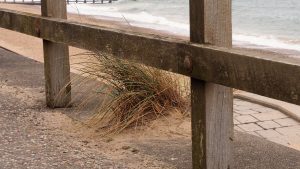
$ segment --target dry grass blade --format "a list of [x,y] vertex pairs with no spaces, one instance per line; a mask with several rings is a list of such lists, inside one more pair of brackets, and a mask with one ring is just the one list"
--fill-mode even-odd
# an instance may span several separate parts
[[106,97],[104,98],[101,104],[98,105],[94,115],[86,121],[86,124],[92,127],[101,128],[101,132],[106,135],[118,133],[129,127],[140,125],[160,117],[168,115],[169,110],[174,109],[184,110],[186,106],[186,100],[181,93],[181,90],[178,81],[169,73],[132,62],[115,58],[107,54],[101,53],[84,53],[88,58],[81,60],[77,63],[73,64],[83,77],[92,77],[103,82],[102,87],[93,88],[93,94],[98,94]]

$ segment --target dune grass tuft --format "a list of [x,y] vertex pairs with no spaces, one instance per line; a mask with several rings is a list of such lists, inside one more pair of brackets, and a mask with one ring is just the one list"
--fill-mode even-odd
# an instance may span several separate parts
[[93,94],[103,97],[101,104],[96,109],[95,113],[86,122],[87,125],[98,128],[106,135],[109,134],[115,134],[120,132],[127,128],[145,124],[152,120],[168,115],[171,111],[170,110],[175,109],[183,111],[187,105],[186,100],[182,94],[179,83],[171,74],[164,71],[148,67],[137,63],[116,58],[104,53],[85,53],[86,59],[82,60],[77,63],[73,64],[83,77],[92,77],[102,82],[100,87],[93,88]]

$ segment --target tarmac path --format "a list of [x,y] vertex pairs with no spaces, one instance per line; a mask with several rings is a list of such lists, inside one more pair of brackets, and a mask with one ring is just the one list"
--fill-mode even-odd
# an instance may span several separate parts
[[[96,138],[86,137],[72,127],[76,124],[70,117],[68,110],[62,109],[51,110],[45,107],[45,102],[43,76],[43,65],[38,62],[0,48],[0,169],[54,169],[125,168],[191,168],[191,142],[188,136],[180,139],[172,139],[168,140],[156,138],[148,138],[141,141],[135,139],[127,140],[118,139],[108,140],[100,140]],[[236,132],[234,143],[234,155],[233,168],[240,169],[300,169],[300,152],[278,144],[276,144],[252,135]]]

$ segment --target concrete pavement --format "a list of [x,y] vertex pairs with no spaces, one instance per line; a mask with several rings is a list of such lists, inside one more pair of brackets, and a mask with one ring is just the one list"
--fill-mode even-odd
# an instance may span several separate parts
[[296,149],[300,151],[300,123],[287,115],[277,110],[266,107],[253,103],[245,101],[238,99],[234,99],[234,120],[235,130],[236,130],[264,138],[273,142],[289,147]]

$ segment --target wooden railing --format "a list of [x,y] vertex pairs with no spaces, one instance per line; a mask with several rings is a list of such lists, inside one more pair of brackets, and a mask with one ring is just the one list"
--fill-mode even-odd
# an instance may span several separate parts
[[[185,41],[170,37],[162,37],[124,30],[120,30],[66,21],[66,2],[59,0],[43,0],[42,5],[42,16],[4,9],[0,9],[0,27],[44,39],[46,90],[47,105],[51,107],[64,107],[70,100],[70,96],[66,96],[72,88],[65,85],[70,82],[70,71],[68,51],[67,45],[98,52],[110,52],[116,57],[135,61],[149,66],[185,75],[191,77],[192,128],[192,134],[193,168],[220,168],[225,169],[230,168],[232,159],[232,141],[233,137],[232,92],[231,87],[265,96],[300,105],[300,61],[292,58],[255,55],[246,54],[242,51],[231,49],[231,0],[214,0],[208,1],[190,0],[190,9],[191,41]],[[56,95],[62,90],[66,92],[57,99]]]

